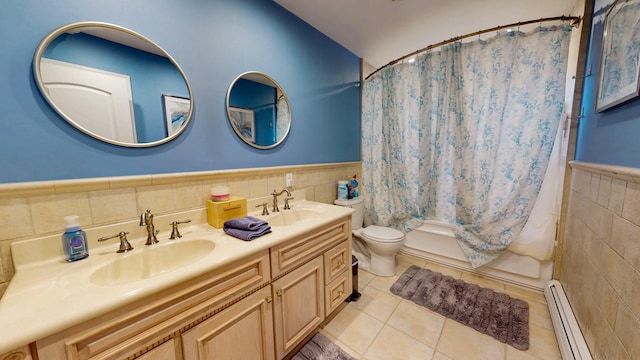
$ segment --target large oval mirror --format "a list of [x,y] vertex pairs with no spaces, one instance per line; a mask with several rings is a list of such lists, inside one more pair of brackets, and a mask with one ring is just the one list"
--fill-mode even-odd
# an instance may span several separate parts
[[151,147],[168,142],[183,132],[191,119],[194,107],[191,87],[183,71],[174,59],[162,48],[147,38],[131,30],[112,24],[97,22],[79,22],[63,26],[49,33],[40,43],[34,55],[33,66],[34,77],[41,93],[52,108],[63,118],[79,130],[97,139],[116,145],[128,147]]
[[264,73],[253,71],[240,74],[230,85],[227,94],[226,105],[228,118],[232,128],[243,141],[256,148],[263,149],[273,148],[281,144],[289,133],[291,125],[291,113],[288,99],[284,91],[274,79]]

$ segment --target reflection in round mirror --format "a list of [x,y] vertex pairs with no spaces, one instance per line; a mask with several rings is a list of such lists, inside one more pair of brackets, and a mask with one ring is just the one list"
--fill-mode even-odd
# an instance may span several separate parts
[[272,149],[282,143],[289,133],[291,122],[291,116],[289,103],[285,93],[274,79],[263,73],[254,71],[250,71],[239,75],[231,84],[227,93],[227,112],[230,123],[234,131],[244,142],[258,149]]
[[116,145],[128,147],[151,147],[168,142],[182,133],[190,121],[193,111],[193,99],[191,87],[183,71],[172,57],[155,43],[140,34],[119,26],[100,22],[80,22],[66,25],[54,30],[41,41],[35,53],[33,64],[34,77],[42,95],[55,111],[77,129],[97,139]]

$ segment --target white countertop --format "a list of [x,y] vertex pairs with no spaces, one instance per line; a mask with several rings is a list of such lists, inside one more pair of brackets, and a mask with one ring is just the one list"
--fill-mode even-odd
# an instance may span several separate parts
[[[157,236],[161,243],[145,247],[145,237],[139,236],[128,239],[135,249],[124,254],[118,254],[119,240],[114,239],[102,244],[95,241],[99,237],[131,229],[131,234],[141,234],[137,224],[130,223],[113,225],[87,230],[90,256],[86,259],[70,263],[65,262],[59,234],[12,243],[12,255],[16,272],[0,302],[0,354],[41,339],[202,274],[220,267],[352,214],[354,209],[303,200],[291,203],[292,209],[310,207],[319,211],[319,216],[291,226],[271,226],[273,232],[248,242],[227,235],[220,229],[216,229],[206,224],[206,210],[200,209],[178,214],[156,216],[153,222],[163,224],[189,216],[198,220],[181,226],[180,231],[183,237],[176,240],[169,240],[169,231],[162,232]],[[93,272],[103,266],[118,259],[178,241],[180,241],[204,240],[214,242],[216,248],[207,255],[180,269],[135,282],[115,285],[97,285],[91,282],[90,277]]]

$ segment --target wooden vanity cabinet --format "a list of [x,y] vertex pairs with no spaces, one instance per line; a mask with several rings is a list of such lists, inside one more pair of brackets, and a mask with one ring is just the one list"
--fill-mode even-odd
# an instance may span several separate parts
[[39,359],[56,360],[93,360],[138,359],[184,360],[235,359],[267,360],[282,359],[295,349],[322,324],[325,318],[341,304],[351,292],[350,262],[351,258],[351,218],[345,218],[228,265],[146,298],[36,342]]
[[[268,249],[241,260],[197,277],[186,282],[130,304],[118,310],[108,313],[36,342],[39,358],[50,360],[110,360],[135,358],[168,341],[179,339],[182,332],[208,319],[222,307],[246,293],[269,284],[270,280],[269,260]],[[180,346],[180,341],[176,341],[176,345]]]

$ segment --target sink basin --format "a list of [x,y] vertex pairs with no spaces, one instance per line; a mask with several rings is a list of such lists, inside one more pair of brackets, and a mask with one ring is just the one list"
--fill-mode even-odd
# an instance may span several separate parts
[[139,281],[167,273],[184,267],[191,264],[210,253],[214,249],[215,245],[212,241],[202,240],[180,241],[165,244],[153,245],[145,248],[140,252],[124,255],[120,258],[97,269],[90,277],[90,281],[97,285],[119,285]]
[[316,210],[312,209],[293,209],[289,210],[284,210],[271,216],[266,219],[271,226],[289,226],[299,224],[299,223],[318,218],[320,212]]

